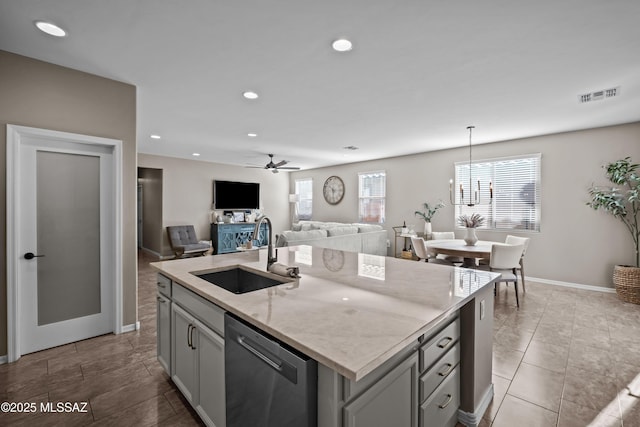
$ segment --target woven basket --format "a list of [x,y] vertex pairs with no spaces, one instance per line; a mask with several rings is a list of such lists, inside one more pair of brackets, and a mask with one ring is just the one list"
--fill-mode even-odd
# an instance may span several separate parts
[[617,265],[614,267],[613,280],[617,294],[620,300],[636,304],[640,304],[640,268],[629,266]]

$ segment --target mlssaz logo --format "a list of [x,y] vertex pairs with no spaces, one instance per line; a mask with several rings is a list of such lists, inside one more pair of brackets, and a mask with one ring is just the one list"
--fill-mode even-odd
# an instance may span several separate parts
[[88,412],[87,406],[89,402],[40,402],[40,412],[55,413],[84,413]]

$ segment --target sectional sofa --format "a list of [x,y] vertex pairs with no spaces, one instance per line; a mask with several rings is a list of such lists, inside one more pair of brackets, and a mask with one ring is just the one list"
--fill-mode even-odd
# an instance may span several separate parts
[[308,245],[318,247],[386,256],[387,252],[387,232],[380,225],[372,224],[346,223],[313,221],[301,221],[292,225],[292,229],[283,232],[276,237],[276,247],[300,245]]

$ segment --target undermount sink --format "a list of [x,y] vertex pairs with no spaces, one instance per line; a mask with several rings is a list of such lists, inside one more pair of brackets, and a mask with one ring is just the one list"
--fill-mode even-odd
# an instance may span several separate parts
[[263,275],[252,272],[240,267],[234,267],[229,269],[220,271],[204,273],[191,273],[196,276],[228,291],[237,294],[241,294],[258,290],[291,282],[285,278],[274,279]]

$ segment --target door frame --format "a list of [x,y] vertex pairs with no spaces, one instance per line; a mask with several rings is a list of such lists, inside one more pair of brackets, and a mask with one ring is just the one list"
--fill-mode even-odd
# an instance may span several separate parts
[[112,200],[115,212],[114,224],[115,230],[113,238],[114,281],[113,298],[113,330],[116,335],[123,332],[122,317],[122,256],[123,252],[122,241],[123,212],[122,169],[122,141],[114,139],[22,126],[7,124],[6,147],[6,201],[7,205],[6,214],[6,228],[7,250],[6,256],[7,276],[7,338],[8,362],[17,361],[21,355],[20,323],[21,319],[20,306],[20,294],[17,284],[20,280],[18,244],[20,240],[20,205],[18,201],[20,189],[20,148],[24,137],[42,137],[62,140],[78,144],[100,145],[113,149],[113,174],[114,178]]

